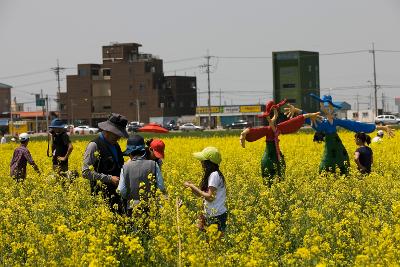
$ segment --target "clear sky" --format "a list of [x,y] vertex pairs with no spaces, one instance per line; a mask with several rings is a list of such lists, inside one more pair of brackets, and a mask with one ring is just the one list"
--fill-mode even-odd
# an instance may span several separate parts
[[[166,74],[197,75],[199,92],[207,91],[207,77],[198,66],[205,63],[204,57],[208,51],[212,56],[213,72],[211,76],[211,91],[222,91],[222,104],[247,104],[263,102],[272,97],[272,63],[270,58],[272,51],[303,50],[320,52],[320,76],[322,93],[328,93],[328,87],[335,101],[346,101],[353,105],[359,95],[360,108],[367,108],[372,90],[369,80],[373,81],[372,54],[368,52],[374,42],[377,50],[392,50],[397,52],[377,51],[376,56],[377,83],[383,87],[378,91],[380,108],[382,91],[390,109],[394,110],[394,96],[400,96],[400,0],[300,0],[261,1],[211,0],[193,1],[189,0],[139,1],[70,0],[66,1],[50,0],[0,0],[0,82],[13,85],[12,94],[21,102],[32,102],[35,98],[29,93],[39,93],[41,89],[55,99],[57,88],[55,76],[49,69],[55,66],[58,58],[61,66],[69,68],[62,74],[75,74],[77,63],[101,63],[101,46],[114,42],[137,42],[143,45],[140,51],[157,55],[165,61],[164,68]],[[206,105],[206,94],[200,92],[199,105]],[[328,55],[323,54],[362,50],[358,53]],[[212,104],[219,104],[219,94],[213,94]],[[259,57],[229,59],[216,57]],[[66,90],[65,78],[62,82],[62,91]],[[189,58],[195,59],[176,62],[172,61]],[[31,75],[13,76],[27,73],[36,73]]]

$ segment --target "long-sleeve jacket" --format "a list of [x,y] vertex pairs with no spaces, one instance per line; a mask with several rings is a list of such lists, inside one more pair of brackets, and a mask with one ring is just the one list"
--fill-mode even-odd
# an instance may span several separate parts
[[301,128],[305,121],[304,115],[300,115],[296,117],[288,120],[281,123],[277,124],[275,132],[270,126],[268,126],[257,128],[250,128],[250,130],[246,136],[246,141],[252,142],[257,140],[265,136],[266,138],[266,142],[271,141],[275,143],[276,154],[278,159],[280,159],[279,137],[280,134],[287,134],[292,133],[297,131]]

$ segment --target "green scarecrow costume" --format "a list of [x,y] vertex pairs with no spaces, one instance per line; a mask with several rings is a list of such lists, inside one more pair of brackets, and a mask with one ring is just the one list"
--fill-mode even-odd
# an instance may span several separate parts
[[[301,115],[278,124],[276,122],[279,108],[285,104],[287,100],[284,100],[276,104],[273,100],[266,103],[266,111],[258,117],[266,117],[270,125],[258,128],[248,128],[242,132],[241,137],[242,146],[244,147],[244,140],[251,142],[255,141],[265,136],[266,138],[266,147],[261,162],[261,172],[265,185],[271,186],[275,178],[283,179],[285,171],[285,162],[284,157],[279,147],[279,135],[293,133],[299,130],[305,122],[305,118],[317,116],[319,113],[313,113]],[[272,112],[275,114],[272,118],[270,116]]]

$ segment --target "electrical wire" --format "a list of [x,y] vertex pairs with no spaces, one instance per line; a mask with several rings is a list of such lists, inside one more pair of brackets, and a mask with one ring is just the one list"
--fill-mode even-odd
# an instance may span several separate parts
[[29,76],[42,73],[50,72],[52,70],[50,69],[45,69],[47,70],[42,70],[38,71],[25,73],[21,74],[14,75],[2,77],[0,77],[0,79],[4,80],[7,79],[22,77]]

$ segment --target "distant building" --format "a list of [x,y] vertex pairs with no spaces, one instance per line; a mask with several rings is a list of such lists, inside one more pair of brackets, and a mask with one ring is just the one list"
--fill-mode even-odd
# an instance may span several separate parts
[[196,77],[190,76],[165,76],[165,83],[160,93],[160,102],[163,109],[163,116],[168,116],[195,115],[196,111],[197,101],[197,92]]
[[[191,115],[184,112],[194,112],[193,103],[197,102],[196,89],[193,93],[192,82],[196,88],[196,78],[178,76],[164,77],[162,60],[150,54],[139,53],[140,44],[134,43],[117,43],[102,47],[103,64],[78,64],[78,75],[67,75],[67,92],[60,94],[61,119],[65,119],[74,124],[88,124],[96,126],[98,122],[105,120],[111,112],[119,113],[125,115],[129,121],[137,121],[148,122],[150,117]],[[182,97],[187,93],[189,97]],[[171,86],[167,89],[167,83]]]
[[[347,110],[348,111],[351,110],[351,105],[348,103],[344,101],[342,102],[332,102],[336,105],[341,106],[341,108],[340,109],[336,108],[334,108],[334,112],[335,112],[337,118],[344,119],[349,119]],[[351,117],[350,119],[352,119]]]
[[22,103],[17,103],[16,97],[14,97],[11,103],[11,111],[14,112],[19,112],[24,111],[24,104]]
[[0,113],[9,112],[10,112],[11,98],[11,90],[12,86],[6,84],[0,83]]
[[375,121],[375,113],[373,109],[368,109],[370,110],[348,110],[347,113],[347,119],[358,121],[362,122],[371,123]]
[[[211,128],[224,127],[229,124],[242,120],[250,122],[252,126],[262,126],[265,122],[263,118],[256,117],[257,115],[261,115],[264,110],[265,112],[265,105],[231,105],[227,106],[211,106]],[[197,124],[198,123],[203,126],[207,126],[208,124],[209,109],[208,106],[198,106],[196,109]]]
[[283,52],[273,52],[273,93],[275,102],[286,98],[293,105],[308,112],[315,112],[319,110],[319,103],[311,98],[308,94],[313,93],[319,96],[320,92],[319,65],[319,52],[295,51],[287,51]]

